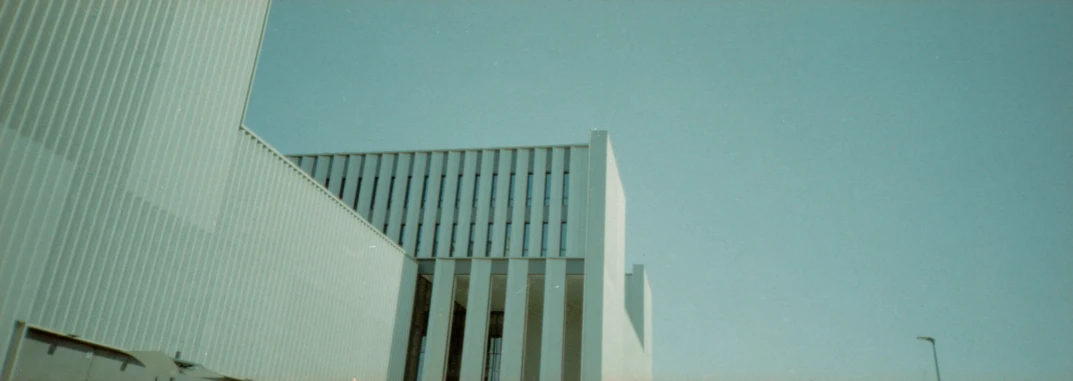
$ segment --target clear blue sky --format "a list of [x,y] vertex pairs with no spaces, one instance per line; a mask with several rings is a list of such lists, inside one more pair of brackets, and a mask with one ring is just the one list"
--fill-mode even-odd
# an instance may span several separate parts
[[558,3],[473,1],[393,5],[375,2],[274,0],[246,123],[284,153],[477,147],[585,142],[590,128],[610,130],[628,200],[628,261],[647,264],[654,293],[655,370],[657,381],[707,377],[714,380],[934,380],[930,348],[915,336],[936,336],[944,380],[1073,380],[1073,2],[1041,1],[962,3],[913,1],[856,2],[830,1],[788,5],[777,2],[637,1]]

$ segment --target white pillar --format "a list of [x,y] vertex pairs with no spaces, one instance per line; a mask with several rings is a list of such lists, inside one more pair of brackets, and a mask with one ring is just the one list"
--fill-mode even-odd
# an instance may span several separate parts
[[483,372],[487,344],[489,311],[490,307],[490,292],[491,260],[476,259],[472,261],[466,319],[460,374],[460,380],[480,380]]
[[451,323],[454,308],[455,268],[455,260],[438,259],[435,266],[428,324],[422,373],[422,381],[442,381],[445,375]]
[[509,259],[504,318],[503,339],[501,363],[501,381],[520,381],[522,376],[524,356],[528,295],[528,261],[524,259]]
[[544,295],[543,318],[540,381],[558,381],[563,379],[563,357],[564,351],[563,342],[566,288],[566,260],[547,260],[544,281]]

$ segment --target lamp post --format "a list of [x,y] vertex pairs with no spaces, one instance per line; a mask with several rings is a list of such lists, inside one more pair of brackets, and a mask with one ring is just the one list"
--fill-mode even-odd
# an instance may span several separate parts
[[937,353],[935,339],[931,337],[918,337],[916,339],[930,342],[932,346],[933,350],[933,355],[936,369],[936,373],[937,381],[941,381],[941,377],[939,371],[939,366],[937,357]]

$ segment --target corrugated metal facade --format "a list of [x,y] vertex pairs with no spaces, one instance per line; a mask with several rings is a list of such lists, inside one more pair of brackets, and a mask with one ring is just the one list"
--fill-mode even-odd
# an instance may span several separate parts
[[269,1],[1,0],[0,9],[0,323],[0,343],[7,343],[16,319],[121,348],[182,352],[184,357],[228,374],[259,379],[387,379],[390,349],[404,337],[394,330],[396,318],[409,319],[409,308],[398,308],[412,290],[416,267],[401,250],[241,126]]
[[515,257],[582,257],[584,252],[586,187],[588,149],[586,145],[445,151],[341,154],[292,156],[291,160],[416,258]]

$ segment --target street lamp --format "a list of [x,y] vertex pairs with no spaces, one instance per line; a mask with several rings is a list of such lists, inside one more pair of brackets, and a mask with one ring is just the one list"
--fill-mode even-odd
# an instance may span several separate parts
[[922,340],[930,342],[932,346],[933,350],[933,355],[936,369],[936,373],[937,381],[941,381],[941,377],[939,371],[939,366],[937,356],[937,352],[936,348],[935,339],[931,337],[917,337],[918,340]]

